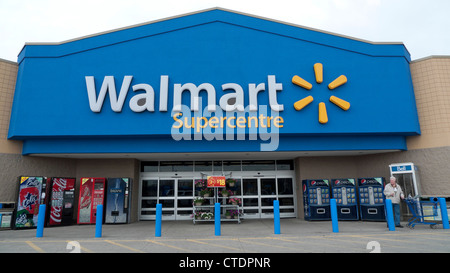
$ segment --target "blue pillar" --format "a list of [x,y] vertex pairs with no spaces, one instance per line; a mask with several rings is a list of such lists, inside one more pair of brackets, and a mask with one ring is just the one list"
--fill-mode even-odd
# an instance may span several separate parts
[[162,204],[157,204],[156,207],[156,213],[155,230],[155,237],[161,237],[161,233],[162,217]]
[[45,204],[41,204],[39,207],[38,218],[36,234],[36,237],[43,237],[43,233],[45,220],[46,206]]
[[280,234],[280,217],[279,202],[278,200],[274,200],[273,202],[274,212],[274,234]]
[[101,204],[97,205],[96,216],[96,222],[95,237],[102,237],[102,229],[103,211],[103,205],[99,205]]
[[215,216],[215,236],[220,236],[221,234],[221,229],[220,214],[221,216],[220,209],[220,203],[215,203],[214,218]]
[[337,208],[336,199],[332,198],[334,199],[330,199],[330,208],[331,212],[332,228],[333,232],[337,233],[339,232],[338,221]]
[[441,215],[443,227],[443,229],[450,229],[449,225],[448,212],[447,210],[445,198],[438,198],[439,203],[441,211]]
[[395,227],[393,211],[392,200],[388,199],[386,199],[385,210],[386,208],[386,219],[388,226],[389,230],[391,231],[395,231]]

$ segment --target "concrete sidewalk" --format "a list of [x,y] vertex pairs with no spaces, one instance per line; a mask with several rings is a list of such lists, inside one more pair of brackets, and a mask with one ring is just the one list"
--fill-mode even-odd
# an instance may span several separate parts
[[450,252],[450,230],[444,230],[440,224],[437,229],[430,229],[428,225],[417,225],[415,229],[403,228],[398,228],[394,231],[389,231],[385,222],[339,221],[339,233],[332,233],[331,221],[323,221],[309,222],[299,219],[281,219],[281,234],[274,234],[273,219],[255,220],[246,219],[239,224],[232,222],[225,222],[221,224],[221,236],[215,236],[214,223],[198,223],[194,225],[191,221],[162,221],[162,237],[155,237],[155,221],[144,221],[119,225],[102,225],[102,237],[95,239],[95,225],[75,225],[63,227],[45,227],[43,238],[36,238],[36,229],[10,230],[0,230],[0,253],[33,253],[37,252],[56,253],[67,253],[72,251],[94,253],[216,253],[367,253],[373,251],[396,253],[405,253]]

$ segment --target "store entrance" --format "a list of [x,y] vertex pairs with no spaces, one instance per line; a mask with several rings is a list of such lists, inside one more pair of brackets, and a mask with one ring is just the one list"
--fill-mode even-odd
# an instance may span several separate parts
[[[231,197],[223,197],[219,194],[218,202],[225,204],[231,202],[230,198],[240,198],[241,219],[273,218],[273,201],[278,199],[280,206],[280,217],[284,218],[291,217],[296,217],[295,175],[292,160],[274,160],[246,161],[237,160],[233,161],[149,161],[141,163],[139,214],[139,220],[156,220],[156,204],[162,204],[162,220],[192,220],[194,197],[200,196],[200,191],[195,185],[195,181],[205,179],[209,176],[226,176],[227,179],[231,178],[236,181],[236,186],[226,188],[232,192]],[[208,205],[213,198],[208,198]]]

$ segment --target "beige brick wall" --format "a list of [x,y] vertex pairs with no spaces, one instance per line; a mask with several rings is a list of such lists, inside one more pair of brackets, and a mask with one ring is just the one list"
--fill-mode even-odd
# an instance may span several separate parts
[[450,56],[434,56],[412,62],[410,66],[416,100],[417,108],[421,130],[421,135],[417,136],[409,137],[407,143],[408,149],[418,149],[450,146]]
[[15,154],[21,154],[22,149],[22,145],[21,141],[17,141],[7,140],[7,137],[9,125],[11,111],[14,94],[16,80],[18,68],[18,64],[16,63],[0,59],[0,153]]

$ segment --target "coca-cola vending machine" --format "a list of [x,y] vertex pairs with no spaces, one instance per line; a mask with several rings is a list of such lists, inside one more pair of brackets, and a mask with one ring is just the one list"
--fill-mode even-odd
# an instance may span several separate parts
[[18,196],[17,198],[18,202],[13,214],[13,219],[11,224],[11,228],[15,229],[20,228],[33,228],[37,226],[37,222],[39,210],[39,205],[45,203],[45,197],[46,177],[19,176],[19,183]]
[[80,192],[79,193],[78,209],[77,224],[95,224],[96,220],[97,205],[103,205],[106,178],[81,178]]
[[68,225],[72,224],[73,215],[74,209],[74,203],[75,185],[76,179],[74,178],[52,177],[47,180],[47,184],[49,199],[48,197],[47,216],[47,226],[53,226]]

